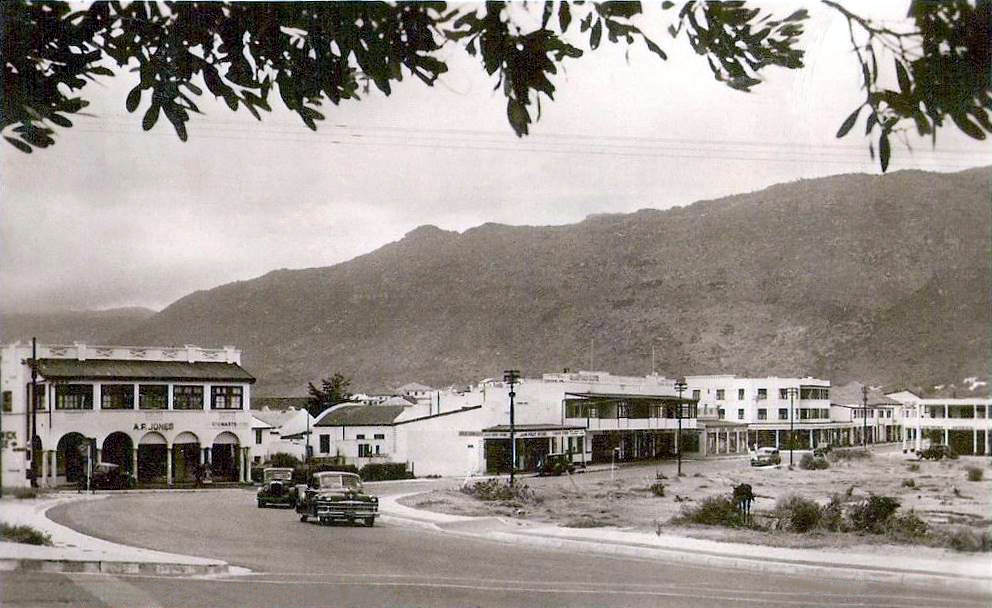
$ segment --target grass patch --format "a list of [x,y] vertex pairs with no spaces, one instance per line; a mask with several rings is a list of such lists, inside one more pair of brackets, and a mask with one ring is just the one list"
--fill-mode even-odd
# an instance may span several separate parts
[[51,546],[52,544],[50,535],[42,532],[32,527],[24,525],[10,525],[0,521],[0,537],[3,541],[44,546]]
[[857,460],[867,459],[872,457],[872,453],[866,449],[860,448],[839,448],[830,451],[829,458],[834,461]]

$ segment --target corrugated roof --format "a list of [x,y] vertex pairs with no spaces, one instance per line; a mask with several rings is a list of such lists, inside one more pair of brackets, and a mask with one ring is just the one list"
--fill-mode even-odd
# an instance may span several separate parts
[[83,360],[73,359],[39,359],[38,364],[40,376],[50,380],[108,380],[113,379],[136,380],[234,381],[238,382],[255,383],[255,378],[237,364],[220,362],[196,362],[93,359]]
[[401,406],[364,405],[356,405],[352,406],[342,406],[335,409],[322,416],[314,426],[324,427],[333,426],[367,426],[390,425],[408,408]]
[[[852,406],[863,406],[862,386],[864,384],[854,381],[844,385],[831,387],[830,392],[830,400],[832,404]],[[880,391],[869,388],[867,398],[868,406],[876,407],[879,406],[900,406],[900,402],[890,398]]]

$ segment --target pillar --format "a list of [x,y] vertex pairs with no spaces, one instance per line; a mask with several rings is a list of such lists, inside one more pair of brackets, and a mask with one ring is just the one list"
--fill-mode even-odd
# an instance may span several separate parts
[[[944,430],[944,437],[943,444],[945,445],[949,445],[949,429],[945,427]],[[945,408],[946,410],[946,405]]]
[[42,451],[40,457],[41,455],[41,479],[37,481],[39,486],[46,486],[50,484],[48,479],[49,475],[48,470],[48,465],[49,455],[50,451]]
[[808,430],[809,444],[810,449],[814,449],[814,440],[815,430]]
[[198,451],[198,463],[201,467],[204,464],[206,448],[199,448]]
[[242,447],[240,451],[241,459],[241,481],[246,484],[249,480],[248,453],[248,448]]
[[136,481],[137,481],[138,477],[138,445],[134,445],[132,451],[132,471]]
[[780,448],[780,432],[777,428],[775,431],[775,447],[776,449]]
[[977,440],[978,436],[978,431],[977,426],[974,430],[973,435],[973,455],[978,455],[978,444]]
[[95,452],[96,452],[95,456],[96,456],[95,462],[98,463],[102,462],[102,449],[100,448],[96,448]]
[[735,452],[739,453],[741,452],[740,445],[740,431],[735,431]]
[[173,485],[173,462],[174,450],[172,445],[168,443],[166,454],[166,477],[167,485]]

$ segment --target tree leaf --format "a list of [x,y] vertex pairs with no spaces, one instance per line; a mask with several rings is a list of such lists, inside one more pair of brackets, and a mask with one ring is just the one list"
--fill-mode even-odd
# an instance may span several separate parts
[[985,140],[985,134],[979,126],[973,122],[964,114],[952,113],[951,117],[956,126],[965,134],[974,139],[981,140]]
[[33,150],[30,145],[18,139],[13,138],[6,136],[3,137],[7,142],[15,147],[22,152],[29,154],[33,152]]
[[911,95],[911,84],[909,76],[903,64],[896,58],[895,63],[897,76],[901,92],[905,95]]
[[859,106],[852,114],[848,116],[842,124],[836,135],[837,138],[842,138],[852,129],[855,124],[860,113],[861,107]]
[[597,49],[600,43],[602,32],[602,21],[598,19],[592,29],[590,36],[590,46],[593,50]]
[[664,0],[666,1],[662,2],[661,7],[663,10],[667,10],[671,9],[674,5],[674,2],[673,2],[669,0]]
[[56,113],[52,113],[48,118],[53,123],[59,126],[67,128],[71,128],[73,124],[69,119]]
[[158,119],[160,107],[154,100],[151,106],[144,115],[142,123],[142,128],[147,131],[153,128]]
[[546,29],[553,12],[553,0],[545,0],[541,26],[541,29]]
[[563,33],[568,27],[571,21],[571,16],[569,4],[567,0],[562,0],[559,5],[558,16],[560,28]]
[[140,104],[142,88],[140,84],[132,89],[128,94],[126,100],[126,108],[129,113],[134,113]]
[[649,50],[659,56],[662,60],[667,60],[667,54],[655,43],[646,36],[643,38]]
[[880,136],[879,143],[879,156],[881,168],[883,173],[887,170],[889,163],[890,155],[891,151],[887,132],[883,131]]

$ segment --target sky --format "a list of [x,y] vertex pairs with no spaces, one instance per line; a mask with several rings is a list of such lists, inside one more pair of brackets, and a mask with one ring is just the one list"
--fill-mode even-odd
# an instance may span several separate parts
[[[629,213],[645,207],[662,209],[806,178],[857,172],[879,174],[877,163],[869,158],[862,121],[846,139],[834,139],[839,125],[860,102],[860,69],[850,51],[846,21],[815,4],[802,41],[807,53],[803,70],[770,69],[752,93],[735,92],[712,78],[704,58],[694,54],[684,37],[673,41],[664,31],[671,17],[646,19],[642,24],[670,55],[664,63],[641,46],[609,45],[567,64],[556,80],[555,101],[542,101],[542,117],[523,140],[514,136],[505,118],[505,99],[475,60],[455,46],[444,51],[450,69],[432,89],[409,77],[387,97],[375,94],[340,106],[325,105],[327,119],[314,134],[277,102],[260,123],[245,112],[233,113],[208,94],[197,101],[206,115],[192,118],[188,143],[181,143],[163,118],[150,133],[141,131],[141,113],[127,114],[123,100],[134,82],[132,73],[103,78],[82,91],[91,104],[71,129],[59,129],[56,146],[27,155],[0,143],[0,309],[19,312],[140,306],[160,309],[190,292],[259,276],[276,269],[329,266],[372,251],[427,223],[458,232],[488,222],[522,225],[567,224],[598,213]],[[912,150],[896,144],[889,171],[910,168],[950,172],[988,164],[988,145],[944,128],[934,150],[928,140],[911,140]],[[908,2],[875,3],[872,15],[898,26]],[[765,2],[761,5],[789,15],[796,5]]]

